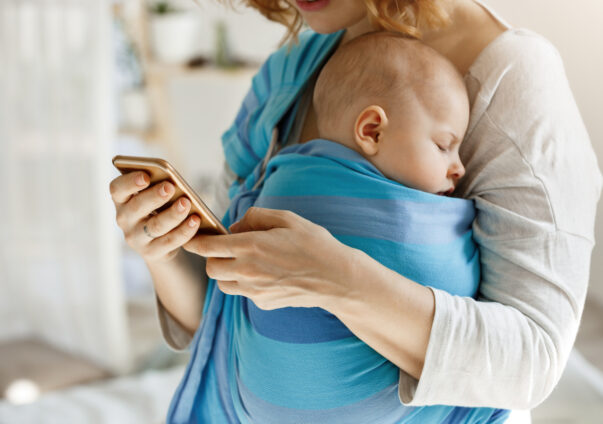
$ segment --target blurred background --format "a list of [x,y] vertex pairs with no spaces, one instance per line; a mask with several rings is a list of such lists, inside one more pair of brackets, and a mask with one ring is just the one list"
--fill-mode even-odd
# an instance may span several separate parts
[[[209,0],[148,1],[144,0],[0,0],[0,197],[3,205],[0,209],[0,423],[163,423],[171,396],[183,372],[188,354],[170,351],[160,337],[152,283],[142,260],[127,247],[114,220],[115,213],[109,194],[109,181],[118,175],[110,163],[115,153],[163,157],[173,163],[211,206],[212,186],[224,160],[219,137],[233,120],[254,72],[285,35],[284,29],[243,6],[231,11]],[[567,74],[601,164],[603,157],[603,3],[599,0],[486,0],[512,26],[530,28],[550,39],[564,58]],[[603,242],[594,251],[590,288],[580,333],[565,374],[552,396],[532,412],[532,423],[600,423],[603,412]],[[597,217],[597,240],[603,241],[603,206]]]

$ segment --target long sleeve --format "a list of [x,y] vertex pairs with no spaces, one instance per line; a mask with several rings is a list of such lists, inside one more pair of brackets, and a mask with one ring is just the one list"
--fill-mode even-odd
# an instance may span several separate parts
[[559,55],[546,40],[526,30],[509,30],[484,51],[465,78],[473,105],[468,135],[463,143],[461,155],[468,172],[459,187],[460,196],[475,199],[477,215],[474,225],[474,237],[480,248],[482,278],[478,300],[456,297],[434,289],[436,309],[423,371],[419,382],[401,371],[399,393],[402,402],[409,405],[448,404],[463,406],[488,406],[513,409],[529,409],[543,401],[553,389],[561,376],[577,333],[588,284],[596,205],[601,191],[601,175],[586,131],[571,93]]

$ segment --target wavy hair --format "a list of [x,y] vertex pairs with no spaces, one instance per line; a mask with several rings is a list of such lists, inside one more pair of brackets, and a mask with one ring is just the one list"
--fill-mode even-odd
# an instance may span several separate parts
[[[416,38],[422,38],[418,27],[438,28],[446,26],[450,20],[442,4],[443,0],[364,0],[371,23],[378,28],[404,34]],[[303,24],[303,19],[296,9],[285,0],[239,0],[239,3],[255,9],[268,19],[286,26],[288,31],[282,43],[292,40],[296,41]],[[233,6],[233,0],[216,0],[218,1]]]

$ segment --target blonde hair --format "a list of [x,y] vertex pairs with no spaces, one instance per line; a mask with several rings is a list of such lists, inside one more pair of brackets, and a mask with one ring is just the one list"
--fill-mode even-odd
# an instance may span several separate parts
[[[442,4],[444,0],[364,0],[369,18],[372,24],[378,29],[397,32],[417,38],[422,37],[418,27],[438,28],[446,26],[449,22],[449,18]],[[303,19],[294,6],[284,0],[239,0],[240,3],[257,10],[269,20],[285,25],[289,31],[283,41],[296,40],[303,24]],[[234,0],[216,0],[232,6]]]

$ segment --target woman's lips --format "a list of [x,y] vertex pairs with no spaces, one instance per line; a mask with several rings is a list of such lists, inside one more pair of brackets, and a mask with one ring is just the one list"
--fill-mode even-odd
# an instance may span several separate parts
[[330,0],[317,0],[313,1],[301,0],[296,0],[296,2],[299,8],[304,11],[317,11],[327,6]]

